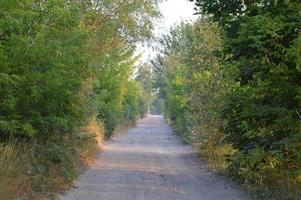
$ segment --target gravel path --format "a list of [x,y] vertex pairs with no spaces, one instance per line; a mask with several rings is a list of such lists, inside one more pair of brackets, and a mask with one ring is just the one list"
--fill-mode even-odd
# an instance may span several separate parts
[[74,188],[59,198],[62,200],[245,200],[249,198],[233,183],[215,175],[207,170],[205,166],[198,159],[190,146],[182,144],[178,136],[174,135],[169,127],[161,116],[150,115],[148,118],[138,121],[137,126],[129,130],[125,133],[115,137],[105,145],[104,151],[100,153],[99,158],[94,165],[85,171],[80,177]]

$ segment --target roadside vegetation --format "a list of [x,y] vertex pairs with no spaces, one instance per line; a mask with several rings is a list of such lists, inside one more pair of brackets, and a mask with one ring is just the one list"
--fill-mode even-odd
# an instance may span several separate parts
[[193,23],[184,22],[171,29],[170,33],[163,36],[157,48],[160,52],[152,62],[155,74],[154,85],[160,99],[164,99],[164,112],[176,131],[182,135],[185,141],[192,143],[199,153],[212,169],[229,175],[245,185],[255,199],[292,200],[300,199],[301,193],[301,70],[301,42],[301,36],[300,32],[301,24],[301,5],[299,1],[277,1],[273,0],[257,1],[246,1],[238,0],[234,1],[214,0],[195,0],[197,13],[203,15]]
[[110,137],[118,125],[134,122],[138,118],[144,116],[146,110],[147,100],[143,94],[144,90],[142,83],[134,79],[135,65],[137,59],[133,55],[137,42],[143,42],[152,37],[152,22],[154,18],[158,17],[157,0],[136,0],[130,1],[108,0],[95,1],[85,0],[74,1],[64,0],[1,0],[0,5],[0,199],[10,200],[21,199],[56,199],[56,193],[64,190],[71,185],[77,176],[81,166],[91,163],[104,137]]
[[236,0],[189,0],[195,3],[196,11],[201,17],[192,23],[184,22],[174,27],[160,39],[157,57],[151,61],[153,69],[147,64],[136,65],[138,58],[134,56],[137,44],[145,42],[152,38],[153,20],[160,16],[158,6],[159,0],[134,0],[128,1],[110,0],[0,0],[0,199],[15,200],[56,199],[56,194],[69,188],[78,175],[80,168],[93,162],[104,138],[109,138],[119,126],[134,123],[136,119],[144,117],[148,110],[154,114],[164,114],[176,131],[183,136],[184,141],[192,144],[211,169],[228,175],[245,185],[255,199],[288,200],[300,200],[301,190],[301,5],[300,0],[264,0],[258,1]]

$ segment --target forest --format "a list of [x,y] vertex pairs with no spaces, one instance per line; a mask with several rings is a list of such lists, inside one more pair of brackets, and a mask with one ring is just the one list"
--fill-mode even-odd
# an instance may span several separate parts
[[[192,145],[211,170],[229,177],[244,186],[254,199],[299,200],[301,195],[301,4],[299,0],[187,0],[195,4],[195,14],[199,18],[191,23],[185,21],[173,27],[156,41],[153,36],[154,20],[160,18],[159,0],[0,0],[0,200],[14,200],[57,199],[56,194],[70,188],[84,167],[93,161],[104,139],[109,138],[117,131],[134,123],[137,119],[145,117],[149,111],[155,114],[163,114],[175,132],[181,136],[184,142]],[[136,54],[137,44],[153,42],[157,53],[150,63],[140,64]]]
[[182,135],[184,141],[193,144],[198,151],[201,158],[206,161],[210,168],[234,178],[245,186],[253,195],[255,199],[298,200],[301,196],[301,57],[301,2],[296,0],[273,0],[251,1],[235,0],[230,2],[225,0],[192,0],[195,4],[197,14],[201,16],[194,23],[184,22],[176,26],[162,38],[157,48],[159,52],[157,56],[152,62],[154,68],[155,80],[154,85],[159,96],[165,103],[165,115],[178,133]]

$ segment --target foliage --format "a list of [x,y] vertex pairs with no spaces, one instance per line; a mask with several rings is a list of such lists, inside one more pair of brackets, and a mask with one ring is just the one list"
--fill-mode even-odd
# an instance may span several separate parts
[[152,84],[153,78],[153,73],[151,70],[151,66],[145,63],[144,63],[139,66],[138,65],[137,75],[135,78],[135,80],[139,83],[143,90],[142,97],[142,101],[140,102],[145,102],[141,107],[140,116],[143,117],[148,112],[150,105],[149,105],[152,100],[153,94],[153,82]]
[[[299,68],[300,64],[300,29],[301,25],[300,14],[301,5],[299,1],[274,1],[268,0],[257,3],[253,1],[238,1],[236,6],[227,4],[227,9],[216,11],[208,6],[213,2],[200,0],[197,4],[203,12],[213,14],[213,19],[224,27],[228,26],[226,34],[228,39],[225,43],[225,52],[230,55],[226,62],[239,72],[232,77],[240,84],[230,92],[224,103],[222,115],[225,122],[224,130],[227,135],[226,140],[239,150],[232,159],[231,172],[247,181],[256,183],[269,185],[269,181],[281,174],[288,177],[289,181],[282,180],[284,184],[291,182],[295,182],[300,175],[301,161],[301,142],[300,112],[301,106],[300,95],[301,87],[300,80],[301,72]],[[225,8],[226,2],[220,1],[216,6]]]
[[208,148],[211,146],[216,146],[222,135],[219,130],[221,122],[216,111],[220,103],[220,97],[224,91],[224,84],[226,83],[221,81],[222,75],[219,64],[221,45],[218,26],[203,19],[199,19],[193,25],[183,23],[171,30],[170,35],[166,35],[162,41],[164,59],[161,61],[162,67],[155,67],[155,73],[163,80],[159,80],[161,85],[160,92],[165,99],[165,108],[166,114],[174,124],[179,133],[183,134],[186,141],[190,141],[200,148]]
[[1,1],[1,44],[0,48],[1,56],[1,67],[0,130],[2,140],[10,136],[31,138],[38,137],[45,140],[53,133],[59,131],[62,135],[73,130],[80,123],[83,113],[79,100],[80,96],[72,91],[79,90],[80,84],[88,76],[88,71],[85,64],[86,58],[84,52],[86,48],[83,42],[85,38],[85,32],[76,26],[80,23],[80,18],[79,11],[74,3],[68,5],[62,1],[47,1],[41,5],[28,1],[23,0],[21,1]]
[[243,181],[252,190],[259,191],[255,196],[262,199],[298,199],[300,190],[301,148],[301,135],[300,116],[301,110],[300,93],[301,89],[300,50],[301,5],[299,1],[278,1],[272,0],[256,1],[194,0],[197,12],[203,14],[203,19],[198,21],[191,25],[184,23],[171,30],[170,34],[163,37],[160,48],[160,55],[152,62],[156,73],[155,84],[161,96],[166,100],[165,107],[167,115],[179,130],[195,144],[201,151],[213,156],[218,149],[224,145],[231,145],[235,150],[229,150],[228,161],[228,172]]
[[164,99],[163,99],[156,97],[155,98],[151,103],[150,108],[150,113],[155,115],[159,115],[164,114]]
[[[96,138],[90,135],[83,135],[81,129],[91,122],[91,118],[104,126],[106,136],[110,136],[117,125],[129,120],[134,121],[142,111],[141,106],[146,101],[142,97],[143,89],[133,78],[134,64],[137,59],[132,57],[137,42],[149,39],[152,34],[153,18],[159,16],[157,5],[160,0],[136,0],[130,1],[108,0],[95,1],[87,0],[78,1],[60,0],[1,0],[0,5],[0,142],[5,144],[9,141],[15,139],[33,145],[33,158],[26,160],[31,163],[32,170],[29,176],[31,180],[32,188],[51,197],[53,192],[71,183],[77,174],[77,163],[84,155],[89,156],[82,147],[85,142],[87,146],[94,147]],[[86,152],[94,151],[92,148]]]
[[141,102],[145,102],[146,102],[143,95],[143,90],[140,85],[137,81],[130,81],[126,86],[126,93],[125,98],[123,102],[124,107],[123,111],[123,115],[124,119],[134,122],[137,118],[138,117],[144,117],[144,115],[146,112],[146,110],[144,110],[144,103],[142,105]]

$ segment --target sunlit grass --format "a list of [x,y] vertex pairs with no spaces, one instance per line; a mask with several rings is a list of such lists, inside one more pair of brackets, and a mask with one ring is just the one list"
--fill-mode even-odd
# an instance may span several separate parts
[[88,165],[92,163],[96,159],[96,155],[99,150],[100,150],[104,140],[104,128],[101,122],[97,121],[96,118],[95,118],[90,121],[87,124],[82,130],[82,132],[77,136],[76,141],[76,148],[78,156],[79,161],[81,164]]
[[235,150],[231,145],[227,144],[219,146],[211,146],[203,147],[197,146],[197,151],[199,154],[202,160],[204,160],[208,167],[210,169],[214,171],[221,172],[225,172],[230,163],[227,162],[227,158],[232,155],[235,151]]

